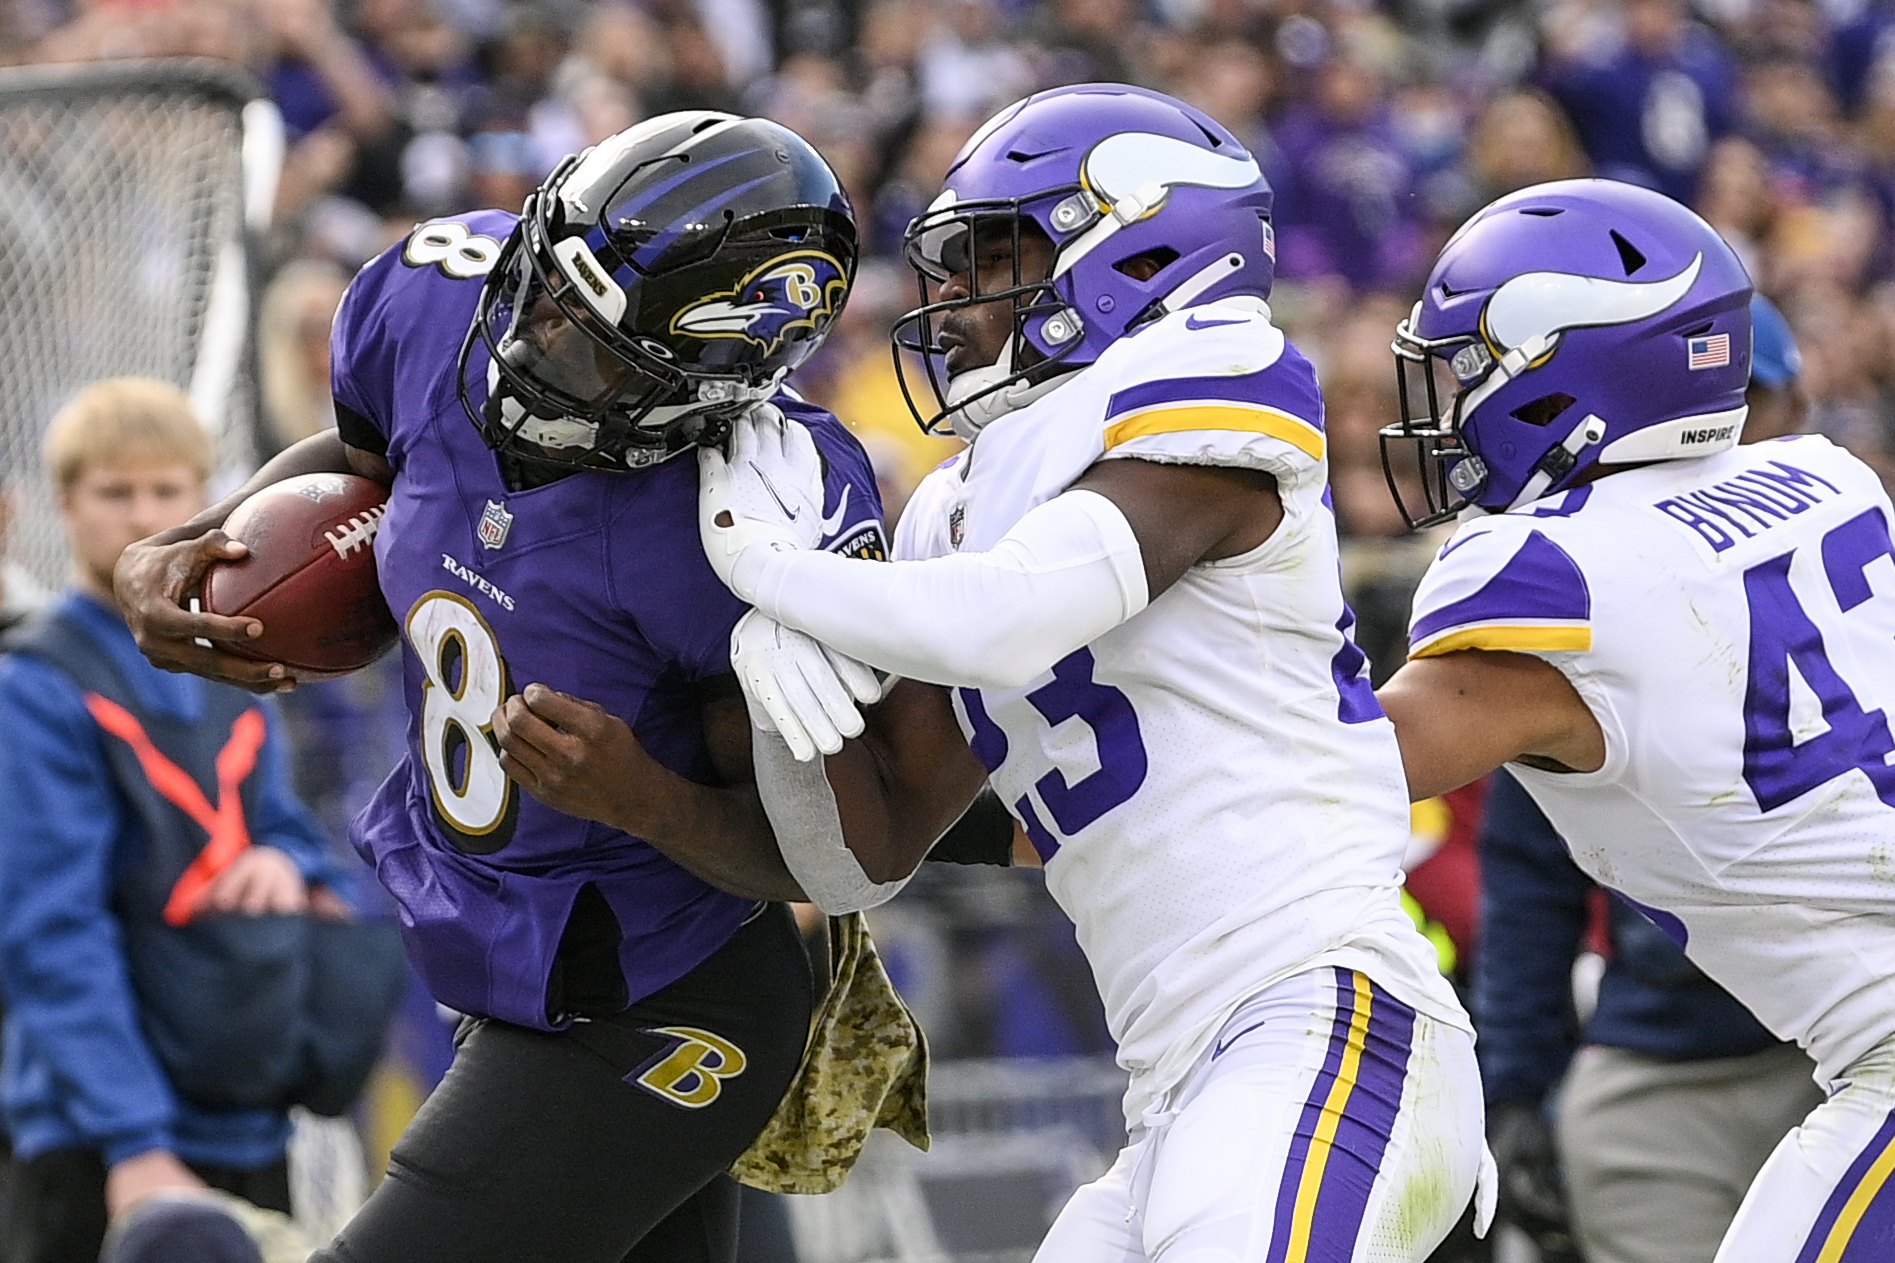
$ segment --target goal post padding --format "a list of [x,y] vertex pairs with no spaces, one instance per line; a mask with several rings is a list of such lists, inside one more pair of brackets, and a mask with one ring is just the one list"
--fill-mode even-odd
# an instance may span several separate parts
[[57,589],[67,578],[66,552],[53,498],[39,467],[39,442],[48,421],[81,386],[110,376],[143,375],[171,381],[188,391],[216,441],[215,488],[224,489],[241,479],[256,461],[258,393],[254,371],[255,277],[251,241],[267,224],[282,152],[281,120],[256,77],[234,65],[197,58],[0,67],[0,365],[0,482],[15,512],[5,552],[43,584]]

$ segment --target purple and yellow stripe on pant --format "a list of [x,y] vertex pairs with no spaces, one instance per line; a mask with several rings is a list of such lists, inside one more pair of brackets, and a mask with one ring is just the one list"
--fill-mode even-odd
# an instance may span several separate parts
[[1416,1013],[1358,972],[1338,969],[1336,1010],[1326,1059],[1307,1099],[1289,1149],[1277,1198],[1273,1238],[1265,1263],[1346,1263],[1352,1256],[1387,1145],[1400,1109]]
[[1895,1173],[1895,1114],[1890,1115],[1844,1174],[1819,1215],[1795,1263],[1882,1263],[1895,1257],[1895,1186],[1889,1178]]

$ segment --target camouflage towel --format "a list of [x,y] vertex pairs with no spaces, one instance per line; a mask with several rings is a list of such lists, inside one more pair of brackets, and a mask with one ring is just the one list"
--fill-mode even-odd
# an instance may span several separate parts
[[858,1158],[873,1126],[884,1126],[923,1151],[929,1147],[925,1103],[926,1047],[922,1032],[891,984],[869,935],[861,912],[829,919],[831,982],[824,1002],[814,1017],[803,1061],[778,1110],[750,1148],[732,1165],[731,1174],[746,1185],[778,1193],[821,1194],[840,1188]]

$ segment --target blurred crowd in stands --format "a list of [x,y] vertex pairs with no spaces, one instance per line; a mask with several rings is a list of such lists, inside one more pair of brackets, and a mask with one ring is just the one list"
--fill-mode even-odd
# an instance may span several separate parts
[[898,250],[903,226],[932,194],[955,151],[994,108],[1037,88],[1087,79],[1131,80],[1187,98],[1230,127],[1260,155],[1277,191],[1278,320],[1318,365],[1327,394],[1336,500],[1373,657],[1397,652],[1412,554],[1384,484],[1373,432],[1396,410],[1387,341],[1436,248],[1465,216],[1492,197],[1533,182],[1591,172],[1648,183],[1695,206],[1731,240],[1800,336],[1812,424],[1895,477],[1895,4],[1876,0],[1501,0],[677,0],[5,0],[0,6],[0,63],[197,54],[244,62],[265,80],[282,110],[290,143],[268,258],[263,345],[268,421],[278,443],[328,424],[325,324],[349,273],[418,219],[486,205],[516,207],[562,156],[652,113],[700,106],[771,115],[812,139],[845,177],[870,253],[841,328],[798,383],[856,427],[884,469],[891,508],[949,446],[917,434],[895,384],[885,330],[915,295]]
[[1259,153],[1277,191],[1278,319],[1318,363],[1328,394],[1338,508],[1346,533],[1367,540],[1399,534],[1371,434],[1394,410],[1387,341],[1435,249],[1466,215],[1496,195],[1535,181],[1591,172],[1648,183],[1695,206],[1731,239],[1805,345],[1813,425],[1895,472],[1889,415],[1895,353],[1895,4],[1862,0],[1322,0],[369,0],[8,0],[0,9],[0,62],[198,53],[243,62],[262,76],[283,111],[290,145],[267,266],[273,277],[264,314],[270,425],[281,442],[327,423],[323,328],[347,274],[417,219],[490,204],[514,208],[561,157],[650,113],[699,106],[771,115],[807,135],[845,176],[870,250],[844,326],[801,384],[856,425],[885,465],[893,497],[946,451],[916,436],[893,382],[884,330],[914,294],[898,253],[902,226],[933,192],[952,155],[992,109],[1038,87],[1096,78],[1144,83],[1189,99],[1230,127]]
[[[1276,189],[1277,320],[1317,365],[1326,393],[1334,492],[1361,638],[1382,678],[1400,659],[1410,589],[1434,542],[1407,537],[1385,485],[1374,432],[1397,412],[1389,341],[1437,248],[1467,215],[1495,196],[1538,181],[1594,173],[1646,183],[1693,205],[1730,240],[1798,334],[1810,428],[1843,442],[1895,482],[1895,0],[1049,0],[39,0],[0,0],[0,64],[193,54],[243,62],[267,84],[284,117],[289,147],[265,264],[260,353],[269,437],[279,446],[330,424],[326,331],[349,274],[419,219],[487,205],[515,208],[563,156],[658,111],[707,107],[772,116],[810,138],[845,178],[865,236],[867,259],[838,330],[796,383],[855,427],[877,462],[892,517],[915,481],[954,447],[919,433],[900,394],[886,334],[916,296],[900,254],[902,228],[934,193],[953,155],[992,110],[1035,89],[1094,78],[1142,83],[1185,98],[1226,124],[1258,154]],[[1076,951],[1007,901],[1031,898],[997,876],[953,872],[916,883],[924,898],[889,905],[889,922],[954,905],[911,939],[916,1003],[943,1053],[1100,1051],[1107,1043]],[[364,738],[360,715],[400,709],[385,681],[367,676],[312,695],[299,720],[316,748],[314,799],[340,819],[393,760],[398,729]],[[1062,1000],[1025,1022],[991,1007],[986,1022],[941,1022],[974,978],[993,995],[1052,978]],[[1008,947],[986,971],[928,970],[929,953],[981,954],[1004,940]]]

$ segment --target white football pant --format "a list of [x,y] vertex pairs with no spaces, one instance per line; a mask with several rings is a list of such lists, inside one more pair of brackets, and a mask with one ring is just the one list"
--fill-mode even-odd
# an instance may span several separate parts
[[1895,1036],[1890,1036],[1849,1066],[1833,1086],[1829,1097],[1783,1138],[1752,1183],[1716,1255],[1716,1263],[1888,1263],[1895,1258],[1895,1110]]
[[[1486,1163],[1481,1086],[1471,1035],[1413,1011],[1358,971],[1322,968],[1287,979],[1254,997],[1227,1023],[1204,1058],[1175,1093],[1171,1111],[1149,1117],[1106,1174],[1073,1194],[1040,1248],[1034,1263],[1421,1263],[1461,1217]],[[1491,1205],[1490,1179],[1483,1181],[1483,1201]]]

